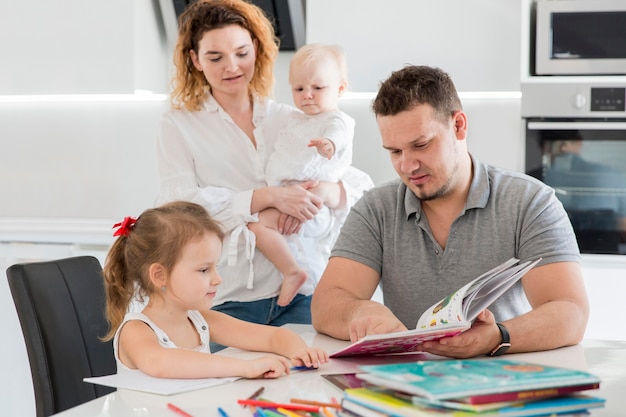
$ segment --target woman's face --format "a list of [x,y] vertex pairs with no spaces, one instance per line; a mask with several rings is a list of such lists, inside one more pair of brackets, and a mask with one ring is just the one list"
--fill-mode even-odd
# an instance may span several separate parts
[[248,94],[248,85],[253,76],[256,57],[256,45],[252,40],[249,32],[240,26],[234,24],[205,32],[198,44],[198,51],[190,51],[190,55],[196,69],[202,71],[210,86],[213,96]]

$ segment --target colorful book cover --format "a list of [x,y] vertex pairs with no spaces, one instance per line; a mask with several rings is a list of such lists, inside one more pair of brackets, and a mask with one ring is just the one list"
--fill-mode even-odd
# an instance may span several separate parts
[[523,402],[517,401],[495,402],[487,404],[476,404],[460,403],[450,400],[429,400],[422,397],[417,397],[408,395],[395,391],[375,386],[364,387],[348,389],[344,392],[345,397],[361,403],[379,407],[380,409],[395,410],[406,416],[416,415],[415,416],[423,415],[423,410],[433,408],[443,408],[453,410],[459,410],[477,413],[509,407]]
[[588,384],[532,390],[520,391],[473,396],[456,399],[442,400],[433,400],[418,396],[399,393],[394,391],[395,394],[417,405],[440,407],[462,410],[477,412],[500,408],[517,403],[535,401],[560,396],[577,393],[586,390],[599,389],[599,383],[593,384]]
[[508,359],[470,359],[468,360],[439,360],[377,365],[368,365],[359,367],[364,373],[358,374],[359,378],[371,383],[430,399],[449,399],[488,394],[588,384],[600,383],[599,377],[584,371],[536,364]]
[[401,399],[383,391],[378,391],[366,388],[355,388],[346,390],[342,405],[355,404],[370,410],[390,416],[399,417],[445,416],[454,417],[517,417],[547,415],[576,412],[603,407],[606,400],[601,398],[584,395],[568,395],[524,403],[504,404],[500,407],[483,411],[467,411],[421,405],[415,405]]
[[337,374],[325,374],[321,375],[322,378],[330,383],[334,386],[343,391],[349,388],[355,388],[368,387],[372,385],[356,376],[356,373],[339,373]]
[[469,329],[472,324],[468,321],[461,322],[442,324],[435,327],[375,335],[369,335],[350,345],[331,354],[330,357],[354,356],[361,355],[390,354],[412,352],[417,351],[420,344],[430,340],[438,340],[444,337],[451,337],[460,333],[465,330]]
[[[496,402],[510,402],[529,401],[574,393],[587,390],[599,389],[600,383],[586,384],[567,386],[543,388],[539,389],[494,393],[490,394],[465,397],[448,401],[442,400],[443,403],[475,405],[490,404]],[[413,399],[417,402],[424,400],[424,397],[413,396]]]
[[516,258],[512,258],[478,277],[461,288],[433,305],[422,314],[416,325],[415,329],[406,331],[382,334],[369,335],[346,347],[330,354],[331,357],[402,353],[418,351],[419,345],[427,341],[438,340],[445,337],[452,337],[470,328],[472,322],[480,312],[485,309],[521,278],[525,273],[536,265],[540,260],[521,262]]

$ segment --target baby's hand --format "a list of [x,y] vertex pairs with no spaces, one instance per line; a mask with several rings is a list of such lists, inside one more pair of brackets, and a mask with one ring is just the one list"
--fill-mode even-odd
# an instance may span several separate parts
[[312,347],[307,347],[305,350],[297,352],[293,355],[291,359],[294,366],[302,366],[318,368],[319,366],[328,362],[329,361],[329,357],[327,352],[321,349]]
[[317,138],[311,140],[307,146],[310,147],[316,147],[318,152],[322,156],[328,158],[326,159],[331,159],[335,152],[335,148],[334,143],[330,140],[326,138]]
[[289,372],[290,366],[289,360],[281,356],[275,355],[267,355],[256,359],[250,360],[250,364],[246,377],[249,378],[277,378]]

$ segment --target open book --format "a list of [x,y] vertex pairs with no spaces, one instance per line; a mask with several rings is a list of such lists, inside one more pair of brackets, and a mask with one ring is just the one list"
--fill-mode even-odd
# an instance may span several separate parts
[[421,315],[414,330],[382,334],[375,334],[369,335],[350,345],[330,354],[331,357],[362,355],[387,354],[413,352],[417,350],[417,345],[426,341],[438,340],[444,337],[454,336],[471,327],[471,323],[481,311],[485,309],[521,278],[526,272],[534,267],[540,260],[520,262],[517,258],[512,258],[481,275],[463,287],[433,305]]

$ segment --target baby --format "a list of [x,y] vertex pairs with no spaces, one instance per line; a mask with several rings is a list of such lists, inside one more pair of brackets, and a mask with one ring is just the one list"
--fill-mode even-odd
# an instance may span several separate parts
[[[290,63],[289,77],[294,103],[302,112],[294,114],[280,134],[268,163],[266,174],[268,185],[275,186],[304,181],[337,182],[352,161],[352,142],[355,124],[352,118],[338,109],[338,101],[347,86],[347,72],[345,58],[341,49],[335,45],[309,44],[298,50]],[[256,247],[274,264],[284,277],[278,300],[278,306],[285,306],[291,301],[307,278],[307,273],[297,262],[287,242],[277,229],[280,212],[275,209],[267,209],[259,212],[259,223],[248,223],[248,228],[256,234]],[[339,206],[339,199],[329,199],[321,194],[325,207],[315,216],[315,221],[331,223],[330,210]]]

